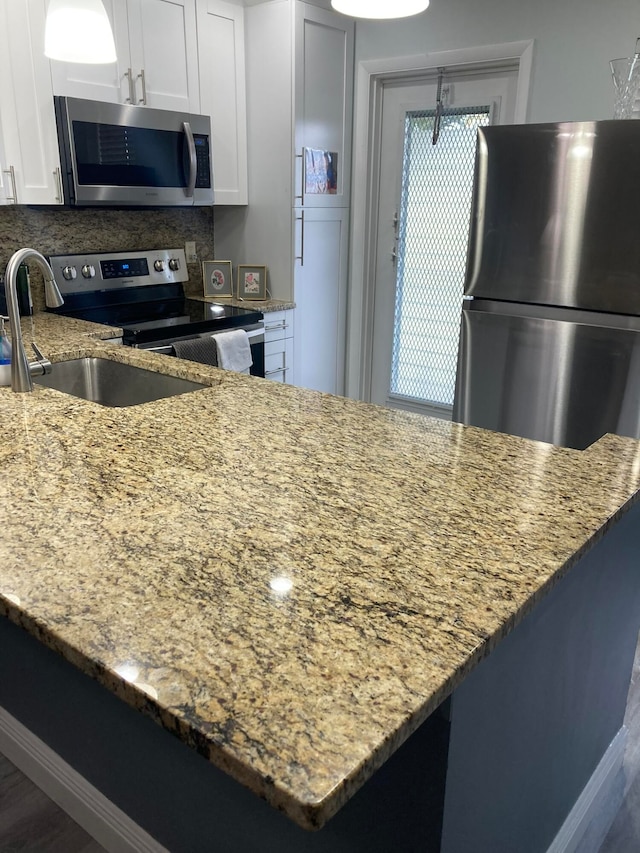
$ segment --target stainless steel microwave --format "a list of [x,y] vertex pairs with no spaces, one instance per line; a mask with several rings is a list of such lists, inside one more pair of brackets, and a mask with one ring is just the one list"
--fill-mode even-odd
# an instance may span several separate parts
[[76,206],[178,206],[211,205],[214,200],[210,118],[205,116],[134,106],[55,96],[54,100],[60,153],[62,186],[65,204]]

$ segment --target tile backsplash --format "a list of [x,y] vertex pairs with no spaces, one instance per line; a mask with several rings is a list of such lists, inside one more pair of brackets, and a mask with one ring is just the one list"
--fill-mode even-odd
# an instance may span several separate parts
[[[80,209],[47,207],[3,206],[0,210],[0,273],[4,273],[8,261],[14,251],[27,246],[36,249],[44,255],[107,251],[120,251],[163,248],[183,248],[186,240],[195,241],[199,262],[188,264],[189,279],[184,288],[189,294],[200,294],[202,290],[202,276],[200,260],[213,259],[213,207],[145,209],[84,208]],[[38,270],[34,267],[32,273],[33,302],[36,309],[45,308],[42,280]]]

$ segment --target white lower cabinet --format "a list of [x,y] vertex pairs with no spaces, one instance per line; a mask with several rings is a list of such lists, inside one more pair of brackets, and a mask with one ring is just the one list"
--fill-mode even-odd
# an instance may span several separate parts
[[294,211],[295,259],[294,287],[296,308],[296,330],[294,350],[295,366],[293,384],[331,394],[344,395],[345,372],[349,210],[345,208],[298,208]]
[[265,378],[282,383],[291,383],[293,379],[293,347],[294,343],[293,330],[293,320],[294,312],[291,308],[286,310],[266,313],[264,317],[265,359]]

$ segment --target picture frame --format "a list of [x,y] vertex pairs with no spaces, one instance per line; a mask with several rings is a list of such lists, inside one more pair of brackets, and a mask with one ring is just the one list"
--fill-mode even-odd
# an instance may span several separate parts
[[238,299],[245,300],[265,301],[267,297],[267,267],[264,265],[243,264],[238,266],[237,285],[237,293]]
[[233,283],[232,262],[228,260],[220,261],[213,260],[203,262],[203,284],[205,297],[224,298],[229,298],[233,297]]
[[304,148],[304,194],[329,195],[337,195],[338,175],[338,153],[322,149]]

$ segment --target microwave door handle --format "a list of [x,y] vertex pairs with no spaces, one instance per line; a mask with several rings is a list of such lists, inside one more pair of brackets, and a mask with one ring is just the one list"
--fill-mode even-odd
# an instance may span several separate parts
[[186,196],[192,198],[194,194],[197,170],[197,163],[196,148],[192,131],[189,122],[183,122],[183,128],[187,141],[189,156],[189,175],[188,184],[186,190]]

